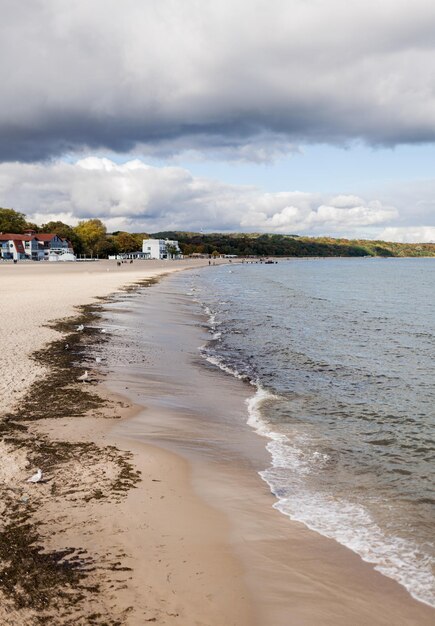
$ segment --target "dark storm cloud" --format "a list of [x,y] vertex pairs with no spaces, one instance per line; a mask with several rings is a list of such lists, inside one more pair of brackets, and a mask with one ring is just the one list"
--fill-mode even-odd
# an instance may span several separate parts
[[74,0],[0,0],[0,77],[3,92],[0,103],[0,159],[31,161],[89,149],[128,152],[137,147],[146,153],[164,156],[187,150],[221,154],[226,158],[266,160],[291,149],[299,142],[347,143],[357,139],[377,145],[434,141],[435,137],[435,88],[432,77],[435,71],[435,4],[426,0],[368,0],[363,3],[358,0],[221,0],[213,3],[208,0],[123,0]]

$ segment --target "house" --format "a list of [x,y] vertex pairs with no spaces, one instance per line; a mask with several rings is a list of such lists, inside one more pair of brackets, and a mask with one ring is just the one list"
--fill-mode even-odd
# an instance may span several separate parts
[[67,253],[73,254],[73,250],[71,244],[68,240],[62,238],[55,234],[36,234],[35,231],[27,231],[23,234],[9,233],[0,233],[0,258],[6,260],[10,259],[17,260],[41,260],[48,259],[51,254],[63,255]]
[[143,253],[149,255],[149,259],[165,259],[180,258],[182,255],[178,241],[166,239],[167,240],[159,239],[145,239],[142,248]]
[[48,258],[49,254],[58,254],[69,253],[73,254],[73,249],[71,243],[66,239],[61,238],[57,234],[49,233],[51,234],[39,233],[34,235],[38,242],[38,247],[39,251],[42,251],[44,258]]
[[26,259],[39,260],[39,249],[38,242],[34,236],[11,233],[0,233],[0,257],[3,259],[15,259],[13,260]]

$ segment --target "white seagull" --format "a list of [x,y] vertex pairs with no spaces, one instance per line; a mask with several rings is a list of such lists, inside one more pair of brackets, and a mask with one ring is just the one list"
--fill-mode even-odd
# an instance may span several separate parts
[[81,324],[77,326],[77,331],[81,332],[82,331],[84,330],[84,326],[85,325]]
[[78,380],[84,383],[89,377],[88,371],[86,370],[85,369],[85,373],[79,377],[78,376]]
[[28,477],[27,482],[33,483],[37,483],[41,481],[43,477],[43,473],[41,469],[38,468],[36,473],[29,478]]
[[98,363],[98,364],[102,362],[102,361],[101,357],[98,357],[98,355],[95,359],[96,363]]
[[107,331],[107,330],[103,328],[102,330],[101,328],[101,333],[106,333]]

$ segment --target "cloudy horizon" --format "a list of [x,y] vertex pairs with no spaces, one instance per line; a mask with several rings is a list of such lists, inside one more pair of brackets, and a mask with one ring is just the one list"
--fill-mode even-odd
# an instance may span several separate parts
[[206,0],[123,1],[92,1],[41,0],[20,3],[2,0],[0,77],[5,88],[0,106],[0,204],[24,212],[37,224],[58,218],[72,224],[89,217],[101,217],[110,230],[154,231],[171,230],[236,231],[379,238],[401,241],[435,241],[434,176],[432,169],[435,135],[434,41],[435,5],[427,0],[374,2],[301,0],[222,0],[219,4]]

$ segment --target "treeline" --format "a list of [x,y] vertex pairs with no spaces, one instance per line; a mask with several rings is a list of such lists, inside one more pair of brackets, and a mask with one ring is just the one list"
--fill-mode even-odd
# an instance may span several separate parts
[[313,238],[294,235],[262,234],[247,234],[235,233],[229,234],[215,233],[207,234],[176,231],[166,231],[153,234],[154,237],[175,239],[179,241],[183,254],[187,255],[196,253],[205,254],[234,254],[238,256],[264,256],[317,257],[330,257],[334,256],[353,257],[376,256],[392,257],[419,256],[435,256],[435,244],[428,243],[418,244],[399,243],[379,241],[338,239],[326,237]]
[[184,255],[198,254],[215,255],[222,254],[244,256],[330,257],[334,256],[351,257],[378,256],[390,257],[421,256],[435,256],[435,244],[429,243],[413,244],[366,240],[352,240],[323,237],[316,238],[273,234],[211,233],[207,234],[179,231],[165,231],[152,234],[142,233],[131,233],[120,231],[109,233],[101,220],[97,219],[83,220],[73,227],[60,221],[51,221],[41,226],[28,222],[25,215],[10,209],[0,209],[0,232],[20,234],[29,229],[43,233],[55,233],[71,242],[76,254],[81,254],[105,257],[112,254],[132,252],[142,250],[142,239],[150,237],[179,240],[180,247]]

